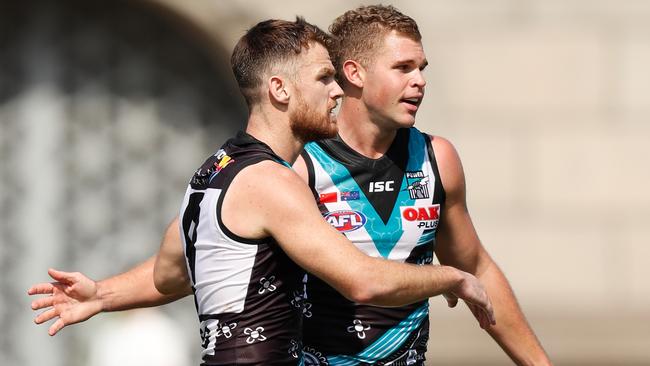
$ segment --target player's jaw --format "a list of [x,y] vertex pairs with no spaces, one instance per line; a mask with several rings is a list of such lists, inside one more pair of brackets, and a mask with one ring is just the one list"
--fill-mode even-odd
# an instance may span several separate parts
[[327,103],[325,110],[311,106],[304,100],[300,94],[296,94],[296,107],[290,115],[290,126],[293,133],[297,138],[304,142],[314,141],[329,138],[336,136],[338,129],[336,123],[336,116],[333,114],[337,104],[335,99],[330,98],[329,103]]

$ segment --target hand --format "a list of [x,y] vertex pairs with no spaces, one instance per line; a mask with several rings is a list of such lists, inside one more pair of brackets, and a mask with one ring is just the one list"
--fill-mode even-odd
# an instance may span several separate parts
[[49,269],[48,274],[57,282],[34,284],[28,291],[28,295],[47,294],[51,295],[34,300],[31,304],[32,310],[47,309],[33,319],[37,325],[55,318],[59,318],[49,327],[48,333],[51,337],[66,326],[85,321],[102,310],[102,303],[98,296],[97,283],[80,273],[65,272]]
[[491,302],[486,291],[483,286],[476,277],[463,271],[464,278],[456,288],[448,293],[443,294],[447,301],[449,307],[453,308],[457,305],[458,299],[462,299],[467,305],[474,316],[478,321],[482,329],[486,329],[491,325],[496,325],[493,309]]

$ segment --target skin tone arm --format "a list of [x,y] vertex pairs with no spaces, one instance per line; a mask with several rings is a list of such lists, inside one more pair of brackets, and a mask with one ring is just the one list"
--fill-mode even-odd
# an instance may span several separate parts
[[[527,321],[504,274],[489,255],[481,243],[469,215],[466,203],[466,191],[464,173],[458,154],[450,142],[440,137],[433,137],[432,142],[435,150],[442,181],[446,194],[446,202],[439,230],[436,253],[441,263],[474,274],[486,288],[494,306],[495,316],[500,322],[486,330],[514,362],[520,365],[551,365],[550,361]],[[456,305],[452,296],[449,300],[450,306]],[[472,312],[476,311],[475,307],[469,305]]]
[[[282,187],[289,191],[284,197],[298,197],[290,191],[295,188],[303,197],[290,204],[284,201],[273,203],[281,209],[296,207],[307,209],[311,218],[332,242],[342,242],[337,255],[332,255],[326,244],[311,246],[311,251],[304,250],[301,245],[284,226],[286,220],[271,206],[267,207],[268,216],[272,217],[270,228],[253,234],[263,237],[275,232],[287,237],[288,248],[283,247],[295,260],[313,273],[322,277],[349,298],[357,302],[370,303],[378,305],[401,305],[444,293],[449,297],[459,297],[467,300],[468,304],[477,304],[475,315],[483,328],[494,322],[489,301],[484,295],[480,284],[472,275],[447,267],[436,267],[424,281],[411,283],[413,278],[419,278],[422,269],[413,266],[370,258],[360,252],[324,221],[314,205],[305,205],[304,202],[312,202],[313,198],[307,187],[294,175],[286,176],[288,170],[282,168],[283,179],[291,183],[285,187],[284,181],[271,184],[266,181],[265,187],[249,187],[250,191],[242,188],[240,195],[255,201],[249,192],[262,192],[257,188]],[[130,271],[97,283],[78,273],[70,274],[51,272],[57,283],[36,285],[29,290],[29,294],[52,294],[52,296],[35,300],[31,305],[34,310],[52,307],[34,319],[37,324],[59,317],[48,332],[53,335],[65,326],[86,320],[101,311],[122,310],[145,306],[153,306],[170,302],[191,293],[176,218],[168,227],[158,256],[153,257]],[[298,220],[297,225],[303,227],[304,242],[312,243],[313,239],[311,225]],[[224,217],[228,227],[242,236],[252,234],[240,232],[233,228],[237,222],[249,223],[250,215],[244,215],[233,223]],[[343,266],[341,270],[329,268],[320,261],[312,260],[321,257],[322,251],[329,256],[333,268]],[[285,215],[294,220],[303,217],[298,211],[290,209]],[[306,178],[303,161],[299,159],[296,169]],[[239,205],[232,212],[257,212],[244,209]],[[342,266],[340,258],[351,258],[356,258]],[[282,197],[275,191],[268,194],[273,197]],[[150,282],[152,270],[156,288]],[[438,287],[431,287],[427,280],[435,283]],[[380,271],[376,265],[377,261],[381,262]],[[349,266],[356,262],[360,266]],[[388,276],[392,272],[401,274]],[[234,196],[231,189],[228,196]],[[348,278],[358,279],[349,282]],[[155,261],[155,272],[152,268]],[[264,176],[276,177],[272,174]]]
[[[184,269],[182,275],[177,274],[176,286],[174,293],[163,294],[155,288],[153,280],[154,264],[158,256],[153,256],[127,272],[96,282],[77,272],[65,272],[52,269],[47,270],[49,274],[56,282],[48,283],[40,283],[33,286],[27,291],[29,295],[45,294],[51,296],[41,297],[31,302],[32,310],[47,309],[34,318],[35,324],[41,324],[52,319],[56,319],[48,329],[49,335],[54,335],[66,326],[82,322],[101,312],[117,311],[138,308],[162,305],[177,300],[191,293],[189,281],[185,280],[184,286],[178,285],[179,279],[187,276]],[[163,242],[171,242],[176,244],[181,250],[178,223],[176,218],[167,228]]]
[[314,200],[310,190],[293,171],[275,163],[265,161],[242,170],[233,181],[224,199],[222,209],[222,220],[231,231],[240,236],[250,238],[261,238],[272,236],[295,262],[308,271],[324,280],[351,301],[383,306],[400,306],[445,293],[451,293],[477,306],[480,311],[477,318],[482,326],[487,328],[494,323],[490,301],[478,280],[472,275],[448,266],[418,266],[370,257],[361,252],[341,234],[324,221],[315,204],[305,204]]

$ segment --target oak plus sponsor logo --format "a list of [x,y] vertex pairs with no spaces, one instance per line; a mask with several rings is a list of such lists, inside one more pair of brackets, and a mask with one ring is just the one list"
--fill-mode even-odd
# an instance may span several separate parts
[[362,213],[358,211],[352,210],[341,210],[337,211],[329,212],[324,215],[325,220],[331,225],[341,232],[348,232],[356,230],[364,226],[367,220],[366,216]]
[[427,230],[436,229],[439,223],[440,205],[436,204],[437,205],[421,206],[414,206],[400,207],[401,215],[402,227],[404,230],[409,229],[420,229]]

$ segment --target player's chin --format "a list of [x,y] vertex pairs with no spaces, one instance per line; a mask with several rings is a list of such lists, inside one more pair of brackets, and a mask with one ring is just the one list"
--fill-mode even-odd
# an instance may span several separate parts
[[323,138],[332,138],[336,136],[338,132],[338,127],[336,123],[336,119],[335,118],[332,120],[330,120],[330,124],[328,126],[324,135],[327,135]]
[[415,124],[415,117],[414,115],[412,116],[406,116],[396,121],[402,129],[403,128],[410,128],[414,126]]

